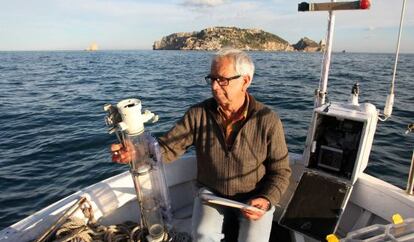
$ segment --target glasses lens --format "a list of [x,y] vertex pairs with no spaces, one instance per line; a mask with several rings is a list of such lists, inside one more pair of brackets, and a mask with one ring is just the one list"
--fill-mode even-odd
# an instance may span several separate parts
[[210,85],[215,81],[221,86],[223,86],[228,85],[228,81],[227,78],[223,77],[214,77],[210,75],[206,76],[205,79],[206,83]]
[[229,81],[240,78],[241,76],[242,75],[238,75],[230,77],[224,77],[218,76],[220,77],[214,77],[210,75],[209,75],[205,77],[205,79],[207,84],[212,84],[213,81],[215,81],[221,86],[225,86],[229,85]]

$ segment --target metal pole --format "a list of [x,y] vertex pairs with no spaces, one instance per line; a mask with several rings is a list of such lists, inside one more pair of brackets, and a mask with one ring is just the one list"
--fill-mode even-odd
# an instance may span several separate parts
[[81,204],[85,202],[86,201],[86,197],[81,197],[61,215],[55,223],[36,240],[36,242],[42,242],[47,241],[50,237],[66,220],[68,218],[74,214],[78,209],[80,209]]
[[411,165],[410,169],[409,176],[407,184],[407,188],[406,190],[407,194],[412,195],[413,195],[414,183],[414,150],[413,152],[411,163]]
[[[407,183],[407,187],[406,191],[408,193],[406,194],[413,195],[414,181],[414,151],[413,149],[413,153],[412,157],[410,170],[408,179]],[[404,133],[407,134],[414,132],[414,123],[410,123],[412,124],[409,124],[406,132]]]
[[406,0],[403,1],[403,2],[400,19],[400,25],[399,30],[397,43],[395,60],[394,64],[392,81],[391,88],[391,93],[394,93],[394,85],[396,73],[398,60],[399,55],[401,38],[403,25],[404,18],[406,6]]
[[[334,31],[335,17],[334,11],[329,11],[328,24],[327,40],[322,69],[320,84],[319,88],[319,92],[316,97],[317,101],[316,103],[316,107],[318,107],[324,104],[325,102],[327,88],[329,72],[332,48]],[[333,3],[336,0],[332,0]]]

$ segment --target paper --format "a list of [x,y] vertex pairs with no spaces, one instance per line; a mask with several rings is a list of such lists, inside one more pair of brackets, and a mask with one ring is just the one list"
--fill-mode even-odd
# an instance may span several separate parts
[[255,212],[259,212],[264,213],[265,211],[260,209],[256,207],[251,206],[247,204],[239,202],[233,200],[227,199],[210,194],[200,194],[200,198],[207,202],[221,205],[231,207],[242,209],[247,209]]

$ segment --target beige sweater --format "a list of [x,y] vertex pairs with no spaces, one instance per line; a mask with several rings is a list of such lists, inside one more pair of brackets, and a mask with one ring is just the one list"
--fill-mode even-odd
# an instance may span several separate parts
[[224,197],[248,199],[259,196],[267,198],[273,205],[277,204],[288,185],[291,172],[289,165],[288,151],[281,121],[276,113],[250,96],[250,103],[247,118],[245,123],[237,135],[232,148],[227,148],[224,136],[224,132],[219,120],[216,101],[211,98],[193,106],[188,110],[182,119],[178,121],[174,127],[159,139],[163,160],[169,162],[174,160],[184,153],[189,146],[194,145],[196,150],[197,164],[197,182]]

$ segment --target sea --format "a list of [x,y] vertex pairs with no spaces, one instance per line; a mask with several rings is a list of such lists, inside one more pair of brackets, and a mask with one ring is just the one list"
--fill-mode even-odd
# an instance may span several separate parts
[[[213,52],[193,51],[161,51],[141,50],[137,51],[99,51],[95,52],[77,51],[0,52],[0,230],[32,214],[50,204],[94,183],[128,170],[128,166],[112,163],[108,146],[116,141],[116,137],[108,133],[104,120],[105,114],[103,107],[107,103],[114,104],[126,98],[140,98],[144,107],[159,115],[160,119],[157,123],[147,126],[147,130],[157,137],[167,131],[184,113],[188,107],[211,96],[210,88],[203,80],[208,73]],[[319,53],[279,52],[249,52],[256,66],[256,72],[249,92],[259,100],[275,110],[282,119],[290,152],[302,153],[312,113],[314,94],[319,82],[323,55]],[[405,189],[414,145],[414,134],[405,134],[408,124],[414,122],[414,54],[401,54],[399,60],[395,89],[395,103],[392,116],[387,122],[379,122],[368,166],[365,172]],[[353,53],[333,53],[328,89],[328,101],[333,102],[348,101],[353,83],[360,83],[360,102],[370,102],[382,111],[390,86],[395,55],[391,54]]]

